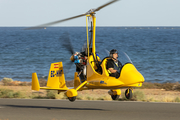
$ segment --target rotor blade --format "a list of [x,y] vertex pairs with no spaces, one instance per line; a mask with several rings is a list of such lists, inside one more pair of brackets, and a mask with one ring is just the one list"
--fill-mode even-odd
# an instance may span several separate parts
[[66,21],[77,18],[84,16],[88,14],[90,14],[100,10],[101,9],[115,2],[120,1],[118,0],[111,0],[111,1],[95,9],[91,9],[91,10],[83,14],[82,14],[72,17],[60,20],[48,23],[33,27],[26,28],[25,30],[36,29],[41,29],[49,26],[52,25]]
[[68,53],[69,51],[71,55],[75,53],[71,43],[71,41],[69,37],[69,35],[66,31],[65,33],[62,34],[64,35],[60,35],[62,36],[58,39],[61,41],[62,45],[62,47],[66,48],[68,51]]
[[115,2],[120,1],[118,0],[111,0],[111,1],[95,9],[94,12],[97,11],[98,11],[103,8]]
[[87,13],[83,14],[72,17],[60,20],[48,23],[37,26],[27,28],[24,30],[37,29],[41,29],[49,26],[52,25],[66,21],[77,18],[87,15],[85,14]]
[[111,52],[106,49],[104,49],[108,57],[110,53]]

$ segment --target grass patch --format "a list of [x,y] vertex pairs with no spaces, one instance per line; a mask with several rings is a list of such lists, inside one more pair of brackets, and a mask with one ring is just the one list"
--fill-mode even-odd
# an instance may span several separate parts
[[145,96],[144,92],[140,91],[135,91],[133,94],[133,95],[132,99],[136,101],[145,101]]
[[47,99],[56,99],[56,97],[57,91],[56,94],[54,90],[48,90],[46,92],[48,93],[46,95]]
[[146,102],[154,102],[155,101],[154,98],[150,97],[152,98],[146,99]]
[[127,99],[125,95],[125,92],[122,92],[121,96],[122,97],[117,100],[120,101],[146,101],[146,97],[143,91],[137,90],[133,92],[133,95],[131,99]]
[[175,102],[180,102],[180,98],[178,97],[176,97],[174,101]]
[[79,95],[75,98],[78,100],[83,100],[83,96]]
[[11,78],[5,78],[7,77],[4,78],[1,80],[4,85],[4,86],[8,86],[8,83],[13,82],[13,79]]
[[96,99],[98,100],[108,100],[108,97],[106,96],[102,96],[98,98]]
[[7,89],[0,89],[0,98],[24,98],[24,97],[21,92],[17,91],[19,92],[14,92],[13,90]]
[[94,100],[94,98],[89,96],[86,96],[85,99],[88,100]]
[[36,99],[57,99],[56,95],[57,97],[57,91],[51,90],[46,90],[46,94],[44,96],[44,94],[40,92],[36,92],[32,93],[32,94],[31,98]]

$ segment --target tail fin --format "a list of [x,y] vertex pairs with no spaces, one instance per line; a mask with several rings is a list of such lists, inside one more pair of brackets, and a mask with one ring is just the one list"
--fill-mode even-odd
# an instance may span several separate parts
[[37,74],[36,73],[32,73],[32,90],[34,90],[39,91],[40,87],[38,80]]
[[56,63],[52,63],[50,68],[49,73],[47,84],[47,87],[56,88],[67,88],[65,81],[64,73],[63,69],[63,65],[62,62],[58,62]]

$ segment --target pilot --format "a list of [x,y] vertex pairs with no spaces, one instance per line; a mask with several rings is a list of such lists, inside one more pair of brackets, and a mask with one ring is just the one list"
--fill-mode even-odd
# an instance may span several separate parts
[[118,51],[116,49],[112,49],[110,52],[110,59],[108,59],[106,67],[108,71],[110,76],[114,77],[119,78],[120,74],[120,73],[122,66],[121,62],[117,59],[118,57]]

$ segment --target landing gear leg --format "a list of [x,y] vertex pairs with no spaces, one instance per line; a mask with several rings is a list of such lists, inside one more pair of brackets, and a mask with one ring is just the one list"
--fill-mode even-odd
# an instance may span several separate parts
[[128,88],[125,92],[125,96],[127,99],[131,99],[133,95],[133,92],[131,88]]

